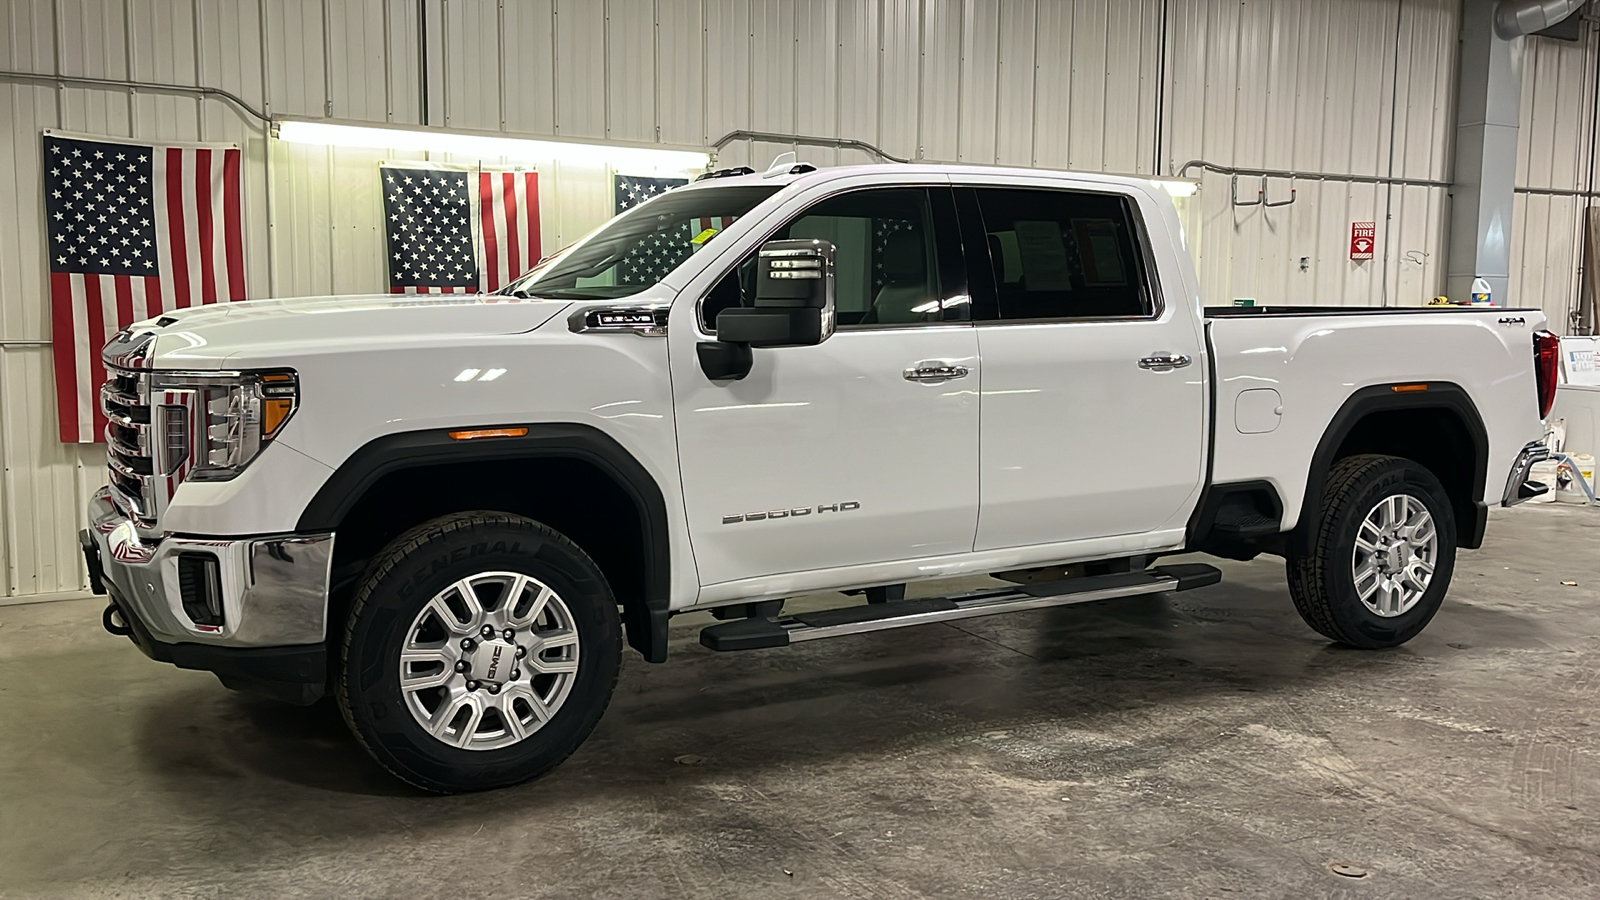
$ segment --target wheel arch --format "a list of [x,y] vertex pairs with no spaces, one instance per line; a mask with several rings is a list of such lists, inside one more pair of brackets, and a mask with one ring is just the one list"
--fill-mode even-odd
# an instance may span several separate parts
[[336,532],[330,622],[363,574],[367,561],[396,535],[429,518],[470,509],[494,509],[533,518],[563,533],[589,554],[606,574],[621,604],[628,642],[651,662],[665,661],[670,597],[670,537],[666,504],[660,487],[646,469],[616,440],[590,425],[561,423],[528,425],[524,435],[463,441],[452,439],[446,429],[405,432],[378,437],[354,452],[319,489],[298,520],[297,531],[308,533]]
[[1419,382],[1374,385],[1352,392],[1332,418],[1313,454],[1298,522],[1289,539],[1300,552],[1309,552],[1314,525],[1321,517],[1322,498],[1330,470],[1338,460],[1363,452],[1405,457],[1430,470],[1444,486],[1452,504],[1459,547],[1473,549],[1481,546],[1488,513],[1484,498],[1488,458],[1488,435],[1481,416],[1467,391],[1451,382]]

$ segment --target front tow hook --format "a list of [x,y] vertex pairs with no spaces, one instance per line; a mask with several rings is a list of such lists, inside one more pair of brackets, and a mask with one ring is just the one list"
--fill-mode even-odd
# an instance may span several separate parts
[[123,615],[114,602],[105,608],[102,615],[102,624],[106,631],[116,636],[131,637],[133,633],[131,628],[123,619]]

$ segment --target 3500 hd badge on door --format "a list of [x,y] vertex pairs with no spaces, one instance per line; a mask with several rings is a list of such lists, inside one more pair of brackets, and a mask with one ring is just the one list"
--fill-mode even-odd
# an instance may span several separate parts
[[722,522],[725,525],[770,520],[793,518],[817,514],[850,512],[860,509],[861,504],[855,500],[835,503],[819,504],[814,507],[801,507],[723,516]]

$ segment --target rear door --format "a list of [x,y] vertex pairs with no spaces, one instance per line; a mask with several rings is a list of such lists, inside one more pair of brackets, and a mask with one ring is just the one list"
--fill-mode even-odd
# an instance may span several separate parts
[[1090,183],[1077,188],[1058,179],[1020,179],[957,188],[983,372],[980,423],[980,516],[976,551],[1125,536],[1127,551],[1171,546],[1179,540],[1203,480],[1206,409],[1203,338],[1197,315],[1180,291],[1164,296],[1155,256],[1150,251],[1140,204],[1155,201]]

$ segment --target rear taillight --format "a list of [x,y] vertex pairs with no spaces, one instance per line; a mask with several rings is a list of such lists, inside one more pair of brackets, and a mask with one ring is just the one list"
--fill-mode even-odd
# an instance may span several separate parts
[[1560,361],[1559,338],[1551,332],[1542,330],[1534,334],[1534,358],[1540,419],[1547,418],[1552,409],[1556,394]]

